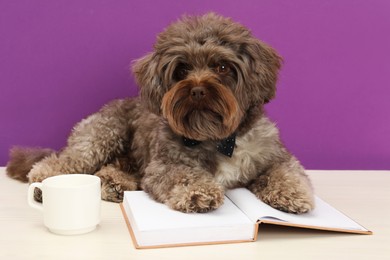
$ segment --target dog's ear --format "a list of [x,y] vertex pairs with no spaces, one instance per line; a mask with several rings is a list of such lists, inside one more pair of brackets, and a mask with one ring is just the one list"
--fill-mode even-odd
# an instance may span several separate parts
[[157,114],[161,114],[161,101],[163,97],[162,82],[160,74],[159,63],[159,58],[157,54],[153,53],[150,53],[145,56],[135,61],[132,67],[132,70],[135,76],[136,81],[140,90],[140,95],[143,102],[151,112]]
[[276,83],[279,69],[280,69],[282,60],[275,50],[263,42],[255,38],[251,38],[241,45],[241,54],[246,65],[249,66],[249,72],[245,77],[247,81],[247,84],[251,85],[251,90],[256,94],[262,98],[262,103],[268,103],[275,96],[276,88]]

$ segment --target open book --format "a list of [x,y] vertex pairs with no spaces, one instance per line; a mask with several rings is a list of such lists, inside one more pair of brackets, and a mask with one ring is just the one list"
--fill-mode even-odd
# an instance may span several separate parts
[[263,223],[314,229],[362,234],[372,234],[372,233],[316,196],[316,208],[311,212],[300,215],[291,214],[276,210],[258,199],[248,189],[240,188],[227,191],[223,205],[216,210],[206,213],[183,213],[170,209],[164,204],[159,203],[150,198],[147,193],[140,191],[125,191],[124,200],[121,204],[122,211],[128,227],[135,247],[140,248],[152,248],[177,246],[255,241],[257,237],[259,224]]

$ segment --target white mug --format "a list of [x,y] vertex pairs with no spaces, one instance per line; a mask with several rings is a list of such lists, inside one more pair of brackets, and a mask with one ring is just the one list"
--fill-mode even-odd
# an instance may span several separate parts
[[[44,225],[53,233],[64,235],[70,235],[83,234],[94,230],[100,221],[101,189],[100,178],[94,175],[82,174],[65,174],[47,178],[40,183],[38,182],[30,184],[28,192],[28,204],[32,207],[43,211]],[[42,190],[42,204],[34,201],[34,191],[36,187]]]

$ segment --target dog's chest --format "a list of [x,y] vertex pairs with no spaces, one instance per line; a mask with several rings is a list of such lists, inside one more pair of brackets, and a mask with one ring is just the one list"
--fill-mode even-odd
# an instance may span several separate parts
[[234,151],[233,156],[230,158],[223,155],[218,155],[218,165],[217,170],[215,176],[217,181],[227,188],[232,188],[238,185],[242,185],[255,177],[256,173],[256,159],[259,153],[258,150],[254,144],[242,139],[237,138],[236,143],[236,147]]
[[231,188],[243,183],[245,183],[252,179],[256,173],[255,160],[256,152],[251,149],[248,149],[248,147],[252,148],[252,144],[245,141],[238,139],[236,141],[236,147],[234,151],[233,156],[230,158],[223,155],[217,155],[218,159],[218,165],[217,170],[215,176],[217,181],[227,188]]
[[273,149],[275,139],[278,134],[277,129],[266,119],[264,119],[259,121],[256,127],[243,136],[236,138],[236,145],[232,158],[219,154],[217,156],[218,166],[215,175],[217,181],[227,188],[232,188],[244,185],[255,178],[264,168],[269,160],[269,156]]

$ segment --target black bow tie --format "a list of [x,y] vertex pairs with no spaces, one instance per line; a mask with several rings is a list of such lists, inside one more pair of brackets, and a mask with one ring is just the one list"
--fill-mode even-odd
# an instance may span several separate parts
[[[236,135],[235,133],[225,139],[218,141],[216,147],[217,151],[226,156],[231,157],[232,157],[235,146]],[[184,137],[182,137],[184,145],[188,147],[192,147],[197,145],[201,143],[201,141],[191,139]]]

